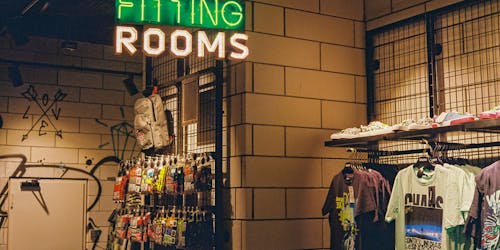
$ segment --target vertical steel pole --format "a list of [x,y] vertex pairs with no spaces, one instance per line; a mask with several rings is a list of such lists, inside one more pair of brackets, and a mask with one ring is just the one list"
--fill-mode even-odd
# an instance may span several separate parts
[[429,115],[431,118],[434,116],[435,104],[434,81],[435,83],[435,69],[434,64],[435,66],[434,46],[435,42],[434,41],[434,18],[431,14],[426,17],[426,26],[427,48],[427,53],[428,75],[428,79],[429,101]]
[[223,73],[224,61],[216,60],[216,94],[215,98],[216,120],[215,118],[216,126],[216,134],[215,143],[216,146],[215,159],[215,216],[216,214],[215,223],[216,250],[220,250],[224,249],[224,228],[223,191],[222,161],[223,157],[223,120]]
[[376,116],[375,109],[375,95],[374,62],[374,52],[373,35],[369,31],[366,35],[366,42],[365,65],[366,72],[367,92],[367,121],[369,122],[375,120]]

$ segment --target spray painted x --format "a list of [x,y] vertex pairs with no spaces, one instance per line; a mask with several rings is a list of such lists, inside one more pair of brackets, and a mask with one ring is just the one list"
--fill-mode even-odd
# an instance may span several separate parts
[[[25,92],[21,93],[24,97],[30,101],[34,101],[43,113],[38,119],[32,126],[28,132],[22,136],[22,141],[25,141],[29,135],[38,125],[40,123],[39,135],[41,136],[47,134],[42,130],[50,124],[54,128],[56,132],[56,136],[62,138],[62,130],[57,129],[51,118],[48,114],[48,112],[50,109],[55,119],[58,120],[62,108],[58,108],[57,111],[52,107],[58,103],[58,102],[63,101],[67,94],[63,92],[59,89],[56,93],[51,103],[49,105],[49,98],[48,94],[44,94],[41,98],[41,103],[38,98],[38,94],[34,87],[31,84]],[[28,118],[27,115],[32,105],[29,105],[25,112],[23,116],[24,120]],[[48,119],[44,119],[45,116]]]

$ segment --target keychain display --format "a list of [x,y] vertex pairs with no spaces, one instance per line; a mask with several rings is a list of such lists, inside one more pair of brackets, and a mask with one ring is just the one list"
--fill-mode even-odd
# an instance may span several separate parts
[[132,242],[150,242],[167,247],[174,247],[178,249],[204,249],[208,248],[207,243],[213,242],[214,235],[212,214],[200,208],[196,207],[183,208],[178,210],[174,207],[170,209],[166,209],[163,207],[160,209],[142,208],[140,212],[127,209],[121,209],[118,214],[113,236],[121,241],[115,243],[120,246],[123,240],[129,240]]
[[113,200],[122,204],[122,208],[114,211],[112,223],[113,230],[109,235],[108,249],[126,249],[128,244],[140,244],[146,246],[150,249],[156,249],[155,246],[171,249],[211,249],[214,241],[214,229],[211,197],[213,185],[214,158],[209,154],[200,154],[198,155],[161,155],[144,159],[126,160],[120,163],[120,170],[114,186]]
[[114,197],[115,201],[124,199],[123,191],[126,184],[128,186],[127,191],[130,195],[131,193],[146,194],[192,194],[196,192],[211,192],[213,184],[212,166],[215,162],[211,156],[203,155],[195,158],[189,155],[187,156],[168,156],[148,157],[147,160],[131,160],[120,163],[125,170],[123,174],[116,179],[115,186],[115,193]]
[[115,181],[113,193],[113,200],[116,201],[123,201],[125,198],[126,191],[128,179],[128,175],[126,173],[125,167],[127,164],[121,161],[120,165],[120,169],[118,175],[118,176]]

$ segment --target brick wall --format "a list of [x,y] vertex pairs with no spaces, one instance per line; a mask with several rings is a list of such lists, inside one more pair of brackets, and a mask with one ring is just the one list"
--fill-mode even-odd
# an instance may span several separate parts
[[[121,83],[128,76],[90,72],[26,66],[19,66],[25,84],[15,89],[8,78],[7,65],[0,65],[0,114],[3,118],[3,127],[0,131],[0,155],[13,154],[22,154],[26,156],[29,163],[63,164],[89,171],[97,161],[107,156],[114,155],[110,126],[126,121],[133,124],[133,104],[136,96],[130,97]],[[0,38],[0,58],[28,62],[34,62],[70,66],[77,66],[121,71],[142,72],[142,57],[114,56],[113,47],[79,42],[77,51],[70,52],[59,49],[61,41],[54,39],[31,37],[29,44],[22,46],[16,46],[6,38]],[[105,247],[107,236],[108,216],[115,205],[111,200],[113,181],[108,181],[108,177],[117,176],[117,166],[104,166],[96,174],[103,187],[102,196],[96,207],[88,214],[103,230],[100,246]],[[2,159],[0,163],[0,185],[2,189],[19,163],[18,159]],[[59,177],[63,171],[44,168],[29,168],[25,176],[36,177]],[[50,109],[47,117],[42,118],[47,124],[41,122],[42,110],[37,103],[44,109],[52,103],[58,89],[67,94],[63,101],[53,106],[58,120]],[[28,90],[31,84],[38,94],[37,102],[24,98],[22,93]],[[6,249],[7,239],[6,223],[0,231],[0,249]],[[97,192],[97,184],[89,180],[89,203],[95,199]],[[88,178],[88,176],[69,171],[64,177]],[[22,141],[23,136],[33,127],[26,140]],[[142,80],[136,77],[135,81],[139,88]],[[62,131],[62,138],[56,136],[57,129]],[[92,160],[92,165],[85,164],[88,159]],[[108,127],[98,123],[96,119],[108,125]],[[133,145],[129,142],[128,149],[132,149]],[[44,101],[44,93],[48,97]],[[120,106],[124,112],[122,117]],[[124,140],[119,143],[123,146]],[[5,206],[1,209],[6,210]]]
[[247,33],[249,37],[250,56],[246,62],[231,66],[227,73],[229,81],[226,92],[226,113],[228,117],[229,136],[227,153],[228,215],[227,227],[231,234],[231,241],[226,248],[240,249],[329,249],[329,229],[327,218],[321,215],[321,208],[332,177],[343,167],[347,154],[342,150],[323,147],[323,142],[328,139],[331,133],[347,127],[358,126],[366,123],[366,99],[363,0],[346,1],[338,0],[267,0],[247,2]]
[[367,30],[371,30],[377,28],[403,20],[427,12],[433,11],[440,8],[463,1],[464,0],[365,0],[365,17]]

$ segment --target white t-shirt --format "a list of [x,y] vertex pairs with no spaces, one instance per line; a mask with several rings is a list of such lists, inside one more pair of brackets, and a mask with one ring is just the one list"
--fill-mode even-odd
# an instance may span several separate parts
[[[469,211],[471,205],[473,200],[475,189],[475,174],[468,172],[461,167],[448,164],[445,163],[443,166],[448,169],[454,172],[458,186],[460,191],[460,195],[458,195],[461,206],[461,211],[465,213]],[[464,219],[467,217],[463,215]]]
[[464,220],[460,212],[462,206],[460,196],[460,190],[457,180],[457,172],[449,170],[439,165],[435,165],[435,170],[431,173],[429,178],[418,178],[413,166],[404,169],[399,172],[396,178],[386,214],[386,221],[391,221],[396,220],[396,250],[403,249],[446,249],[447,243],[446,228],[464,224]]

